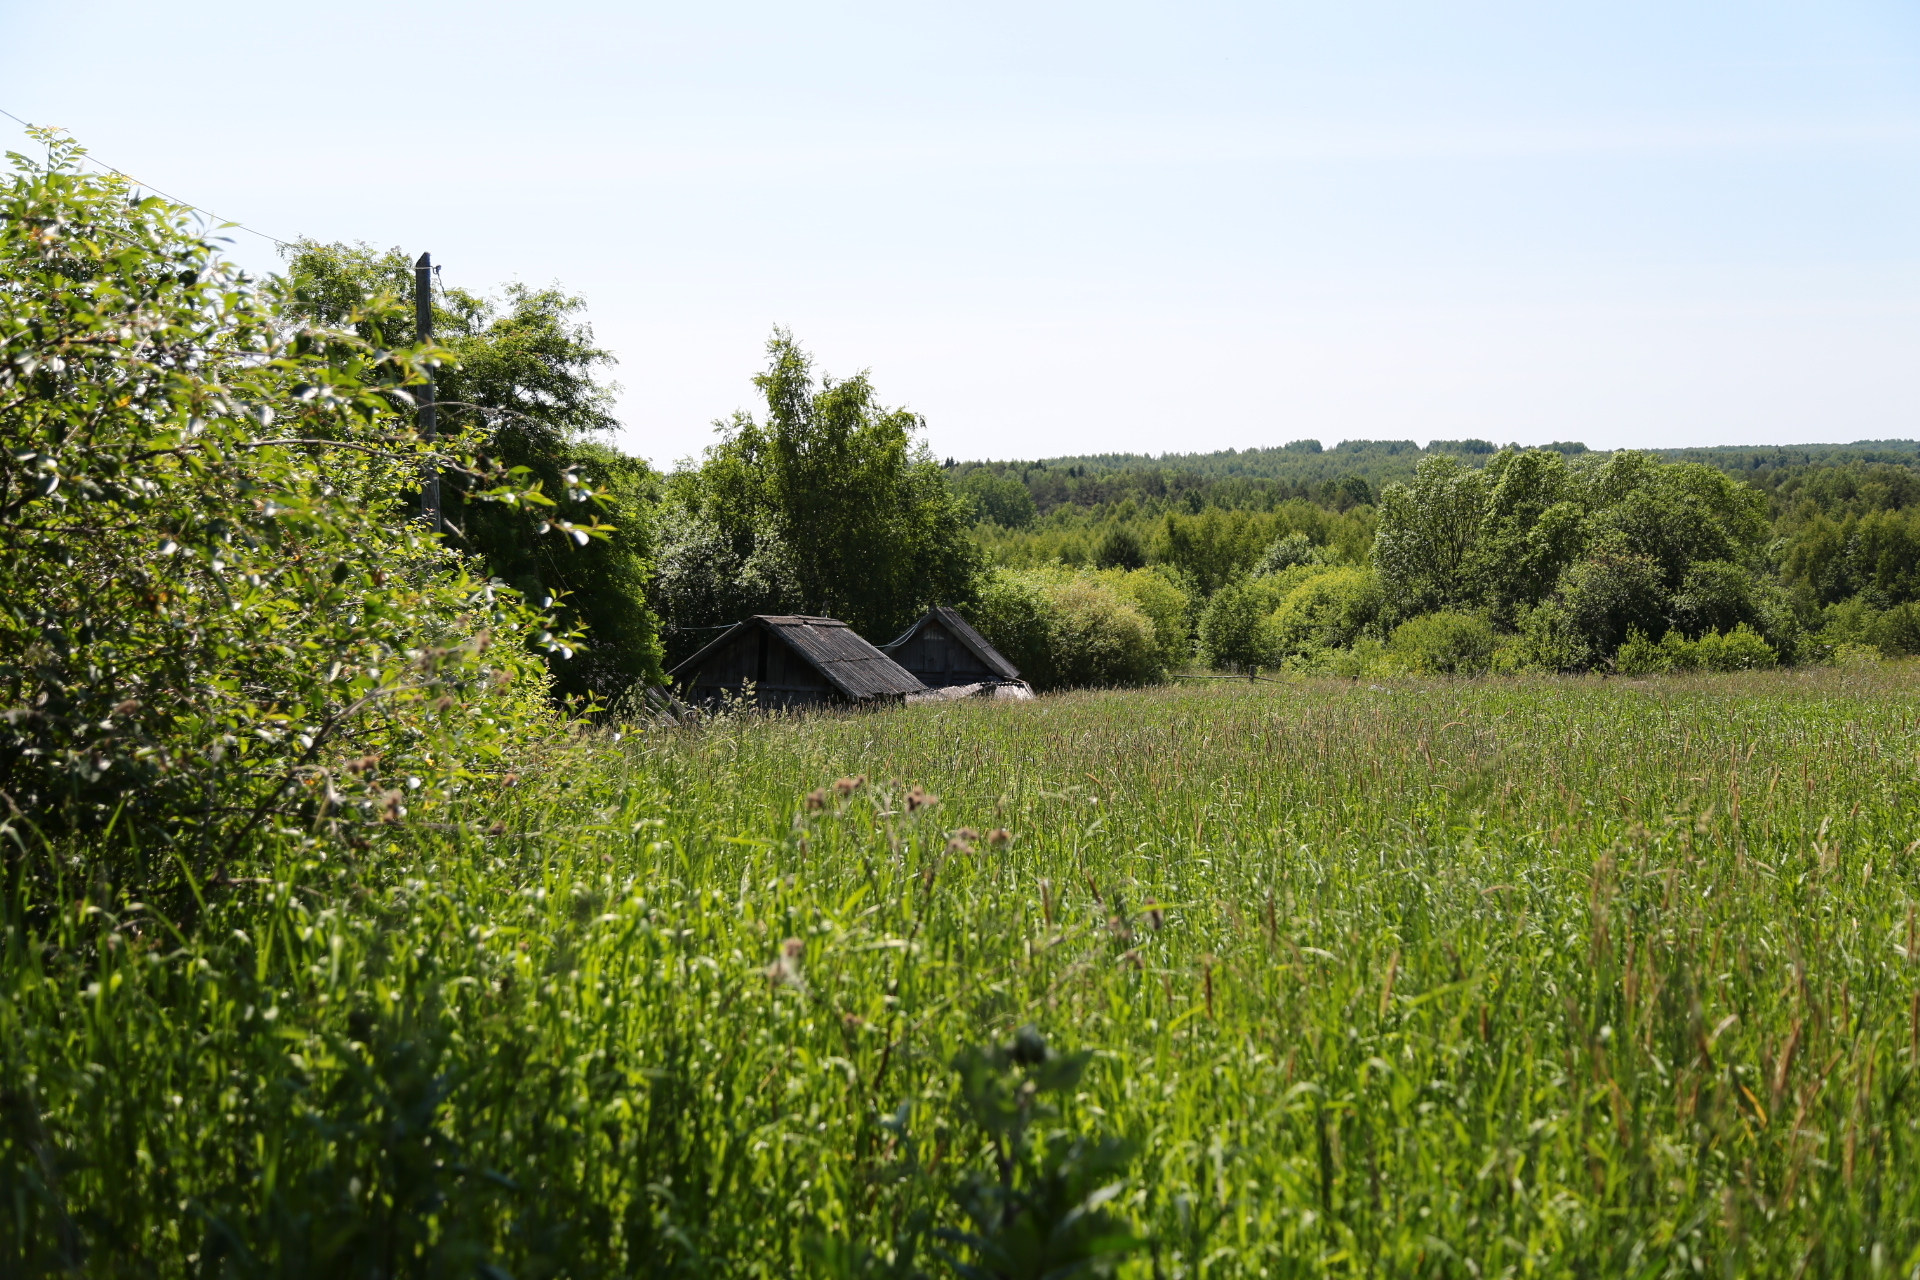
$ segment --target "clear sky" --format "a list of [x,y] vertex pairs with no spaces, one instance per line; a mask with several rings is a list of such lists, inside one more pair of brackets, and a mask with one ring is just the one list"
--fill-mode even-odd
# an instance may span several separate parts
[[[450,283],[558,282],[586,296],[599,339],[618,353],[626,447],[665,463],[706,446],[712,420],[746,404],[771,326],[790,326],[834,374],[870,367],[884,399],[923,412],[935,451],[964,458],[1206,450],[1318,438],[1581,440],[1599,447],[1920,437],[1920,8],[1910,0],[1475,0],[1228,3],[650,3],[259,2],[15,1],[0,8],[0,109],[72,130],[104,162],[261,231],[431,250]],[[271,268],[272,246],[236,232],[235,256]]]

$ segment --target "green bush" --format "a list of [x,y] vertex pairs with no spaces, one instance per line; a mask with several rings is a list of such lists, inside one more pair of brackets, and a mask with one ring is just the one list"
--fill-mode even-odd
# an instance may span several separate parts
[[1778,655],[1760,634],[1742,622],[1725,632],[1712,631],[1692,641],[1676,628],[1669,630],[1656,642],[1635,628],[1615,654],[1613,665],[1620,674],[1635,675],[1702,670],[1719,672],[1764,669],[1777,665]]
[[1387,651],[1406,665],[1409,670],[1425,674],[1481,674],[1490,669],[1497,639],[1490,623],[1480,615],[1441,611],[1419,616],[1397,627],[1388,641]]
[[[413,520],[419,474],[430,464],[481,474],[454,454],[428,455],[400,407],[433,349],[379,350],[350,331],[305,326],[189,231],[185,211],[78,170],[78,148],[52,140],[46,169],[15,156],[16,174],[0,195],[0,434],[6,552],[0,563],[0,786],[17,829],[29,822],[43,832],[108,826],[149,837],[142,846],[215,870],[264,824],[378,825],[467,789],[541,729],[544,675],[528,641],[568,648],[516,594],[469,576],[469,565]],[[497,487],[486,497],[540,502],[541,496]]]
[[1252,673],[1277,661],[1268,620],[1269,596],[1256,583],[1242,580],[1229,583],[1213,594],[1201,616],[1198,636],[1200,653],[1206,664],[1216,670],[1238,670]]
[[1018,571],[1001,570],[986,576],[970,616],[983,635],[1021,670],[1023,677],[1038,689],[1134,685],[1152,682],[1165,673],[1161,638],[1152,619],[1112,579],[1131,579],[1135,575],[1083,574],[1054,569]]
[[1602,547],[1572,565],[1562,574],[1555,594],[1568,622],[1593,662],[1613,653],[1632,630],[1664,632],[1668,599],[1657,560],[1615,543]]
[[1310,653],[1314,651],[1348,647],[1377,624],[1384,610],[1385,598],[1378,575],[1368,568],[1340,567],[1316,571],[1292,588],[1272,613],[1267,625],[1274,651],[1281,656]]
[[1152,624],[1160,664],[1168,670],[1182,666],[1192,660],[1192,642],[1188,620],[1192,605],[1189,595],[1176,583],[1168,572],[1156,567],[1125,572],[1112,570],[1096,574],[1098,580],[1108,585],[1136,607]]
[[1511,669],[1556,672],[1574,671],[1586,667],[1592,661],[1593,651],[1589,642],[1566,607],[1558,601],[1550,599],[1520,613],[1518,637],[1507,659]]
[[1698,669],[1722,672],[1773,668],[1778,662],[1778,655],[1765,639],[1745,623],[1740,623],[1729,631],[1709,633],[1692,642]]
[[1052,585],[1046,592],[1052,665],[1050,684],[1054,687],[1091,687],[1146,684],[1165,674],[1153,623],[1139,608],[1111,587],[1089,576],[1078,576]]
[[1054,667],[1051,648],[1050,611],[1043,584],[1046,574],[1029,571],[998,570],[983,576],[976,600],[966,615],[978,631],[1022,673],[1022,677],[1037,688],[1052,687]]
[[1920,605],[1907,603],[1885,610],[1873,619],[1867,631],[1868,641],[1884,655],[1909,655],[1920,654]]

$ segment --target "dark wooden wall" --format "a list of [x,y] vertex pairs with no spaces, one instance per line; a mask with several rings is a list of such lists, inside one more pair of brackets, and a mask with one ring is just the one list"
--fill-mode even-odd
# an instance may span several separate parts
[[890,654],[897,662],[929,687],[942,687],[974,683],[997,678],[968,648],[955,639],[940,621],[932,618],[914,636]]
[[707,659],[690,685],[691,696],[705,699],[736,692],[749,680],[756,685],[756,704],[765,707],[808,705],[837,700],[840,695],[817,670],[793,652],[781,637],[755,626]]

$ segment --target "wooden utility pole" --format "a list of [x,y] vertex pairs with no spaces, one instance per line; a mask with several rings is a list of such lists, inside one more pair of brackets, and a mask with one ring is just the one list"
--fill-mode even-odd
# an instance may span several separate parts
[[[433,336],[432,291],[432,266],[429,253],[422,252],[415,265],[415,288],[416,340],[421,343],[429,342]],[[421,497],[421,515],[436,535],[442,528],[440,480],[437,468],[433,468],[424,476]],[[418,429],[421,440],[430,442],[436,438],[436,412],[433,376],[429,368],[424,386],[418,392]]]

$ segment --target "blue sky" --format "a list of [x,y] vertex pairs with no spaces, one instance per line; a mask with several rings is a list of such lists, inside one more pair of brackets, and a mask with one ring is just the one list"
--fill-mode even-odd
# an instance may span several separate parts
[[[323,6],[70,0],[0,13],[0,109],[71,129],[105,162],[262,231],[432,250],[450,283],[559,282],[586,296],[599,339],[618,353],[626,447],[665,463],[706,446],[712,420],[746,404],[769,329],[789,325],[834,374],[870,367],[884,399],[924,413],[935,452],[967,458],[1197,450],[1351,438],[1579,439],[1599,447],[1920,437],[1920,6],[1908,3],[1387,2],[1126,4],[334,3]],[[235,256],[270,269],[272,246],[236,232]]]

